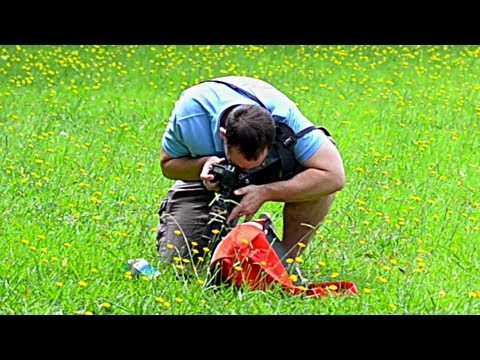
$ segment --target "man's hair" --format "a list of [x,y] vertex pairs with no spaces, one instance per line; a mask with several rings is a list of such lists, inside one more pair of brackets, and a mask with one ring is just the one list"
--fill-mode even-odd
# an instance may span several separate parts
[[262,107],[257,105],[239,105],[230,109],[226,113],[225,125],[227,142],[227,146],[237,148],[248,161],[256,160],[265,148],[270,149],[273,143],[275,135],[275,130],[274,121],[270,113]]

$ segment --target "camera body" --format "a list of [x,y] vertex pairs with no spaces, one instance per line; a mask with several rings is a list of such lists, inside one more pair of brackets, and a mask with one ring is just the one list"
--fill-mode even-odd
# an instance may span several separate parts
[[[212,164],[209,174],[215,175],[212,182],[219,182],[219,192],[211,205],[210,211],[208,217],[206,226],[201,236],[201,242],[213,250],[224,235],[225,236],[236,224],[238,219],[231,223],[227,223],[227,219],[233,209],[240,201],[242,197],[234,194],[236,189],[249,185],[251,181],[249,174],[230,164],[218,164]],[[198,256],[203,256],[203,252],[199,252]]]
[[233,191],[239,188],[249,185],[252,182],[248,173],[240,170],[234,166],[230,164],[212,164],[212,167],[209,173],[215,176],[212,182],[219,182],[220,193],[227,198],[233,198]]

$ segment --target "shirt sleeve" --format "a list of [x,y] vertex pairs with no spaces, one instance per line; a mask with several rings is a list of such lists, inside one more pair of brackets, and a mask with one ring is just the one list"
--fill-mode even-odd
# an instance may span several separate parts
[[171,156],[175,158],[181,157],[189,155],[189,150],[185,144],[184,144],[181,127],[178,124],[175,114],[172,114],[165,131],[163,135],[162,144],[163,149]]
[[[295,156],[300,163],[304,163],[309,160],[322,145],[324,138],[321,130],[316,129],[309,132],[298,139],[294,147]],[[287,119],[287,124],[290,123],[293,130],[297,133],[306,128],[315,125],[303,115],[296,106],[295,106],[290,109]]]

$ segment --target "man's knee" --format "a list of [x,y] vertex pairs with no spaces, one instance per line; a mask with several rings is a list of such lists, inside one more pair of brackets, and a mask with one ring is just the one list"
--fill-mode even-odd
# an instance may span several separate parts
[[315,226],[325,218],[328,213],[335,198],[335,194],[330,194],[314,200],[299,202],[285,203],[284,208],[284,215],[288,215],[294,217],[308,219],[312,219],[308,224]]
[[202,253],[205,244],[202,242],[201,235],[206,224],[209,208],[209,204],[213,195],[200,185],[189,182],[177,182],[169,191],[166,197],[162,202],[158,212],[159,218],[156,240],[159,259],[164,262],[169,263],[173,262],[175,257],[184,258],[190,258]]

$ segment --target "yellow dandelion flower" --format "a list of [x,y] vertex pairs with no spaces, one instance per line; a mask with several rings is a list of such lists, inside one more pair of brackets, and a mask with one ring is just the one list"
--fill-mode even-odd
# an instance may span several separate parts
[[180,262],[181,260],[181,258],[177,256],[174,256],[173,259],[175,262]]
[[142,275],[141,277],[141,281],[142,280],[147,282],[151,280],[150,279],[148,276]]
[[267,262],[263,260],[260,262],[261,266],[266,266],[267,264]]
[[244,244],[248,245],[249,243],[250,242],[246,239],[241,239],[241,242]]
[[56,282],[55,285],[59,288],[63,287],[64,283],[60,281]]
[[93,196],[89,199],[95,204],[100,204],[102,201],[95,196]]
[[202,285],[206,282],[204,280],[200,279],[198,279],[197,282],[199,285]]
[[389,260],[392,265],[397,265],[398,261],[397,263],[397,260],[392,258],[392,259]]
[[79,286],[84,288],[87,287],[87,283],[85,281],[81,280],[82,281],[78,281],[77,285],[78,283]]
[[297,245],[301,248],[305,248],[306,246],[307,245],[301,242],[298,242]]
[[203,247],[203,251],[206,253],[210,252],[210,249],[207,247]]
[[183,301],[183,299],[178,297],[176,297],[175,300],[177,303],[182,303]]
[[93,315],[93,312],[91,311],[87,311],[89,310],[86,311],[82,314],[87,315]]
[[303,262],[303,259],[300,257],[296,257],[295,260],[296,262],[301,263]]
[[286,261],[287,264],[292,264],[294,261],[295,260],[291,258],[287,258]]
[[331,285],[329,285],[328,288],[330,290],[335,291],[339,288],[335,285],[333,284]]
[[234,267],[234,269],[238,271],[242,271],[244,269],[242,267],[237,265],[237,266]]
[[289,277],[292,282],[296,282],[298,280],[298,276],[294,274],[291,274]]
[[47,238],[43,235],[39,235],[37,236],[40,241],[43,241]]
[[111,308],[111,304],[107,302],[103,302],[101,305],[101,307],[107,309]]
[[205,299],[201,299],[200,302],[203,306],[206,302],[206,300]]
[[439,296],[440,298],[444,298],[446,296],[446,292],[444,290],[440,290],[439,292]]
[[163,305],[167,308],[169,308],[171,305],[171,303],[167,301],[163,302]]
[[386,278],[382,277],[378,277],[377,280],[382,283],[387,283],[388,281]]
[[169,242],[166,246],[168,250],[169,248],[170,250],[174,249],[174,245],[170,244]]
[[175,231],[174,229],[174,234],[177,235],[181,235],[181,231],[177,229]]
[[337,272],[333,272],[331,276],[333,278],[337,278],[339,275],[339,273]]
[[100,271],[96,268],[92,268],[91,271],[91,272],[95,274],[99,272]]
[[318,264],[319,265],[323,267],[327,266],[325,265],[327,264],[323,261],[319,261]]
[[67,248],[70,248],[71,247],[71,243],[67,242],[65,244],[64,242],[64,246]]
[[30,244],[29,243],[29,240],[25,239],[22,239],[21,242],[26,245]]
[[373,291],[372,290],[368,288],[365,288],[363,289],[364,293],[369,294]]
[[193,242],[192,240],[191,245],[194,247],[198,246],[198,243],[194,241]]
[[395,304],[391,303],[389,304],[389,308],[391,308],[393,310],[395,310],[397,307]]
[[181,260],[185,263],[190,263],[190,260],[185,258]]
[[212,230],[212,233],[215,235],[219,234],[221,232],[217,229],[213,229],[215,230]]
[[166,301],[161,297],[155,297],[155,300],[160,303],[164,303]]

